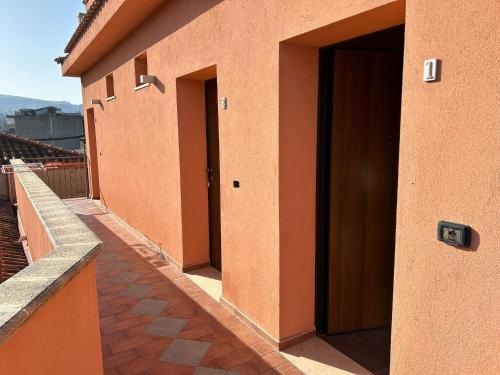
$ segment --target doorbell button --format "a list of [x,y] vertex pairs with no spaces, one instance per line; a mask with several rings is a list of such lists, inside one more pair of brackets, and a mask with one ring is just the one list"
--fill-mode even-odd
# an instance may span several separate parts
[[443,221],[438,221],[438,227],[437,234],[438,240],[454,246],[467,247],[470,245],[471,229],[469,226],[461,224],[454,223]]

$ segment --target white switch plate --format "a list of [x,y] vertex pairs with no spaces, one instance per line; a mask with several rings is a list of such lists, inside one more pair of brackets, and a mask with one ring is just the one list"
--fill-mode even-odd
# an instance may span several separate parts
[[424,61],[423,80],[423,81],[428,82],[436,81],[437,79],[437,60],[438,59],[434,58],[432,59],[428,59]]

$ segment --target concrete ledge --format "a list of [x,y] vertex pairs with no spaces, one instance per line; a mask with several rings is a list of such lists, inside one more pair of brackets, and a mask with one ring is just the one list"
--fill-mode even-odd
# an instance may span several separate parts
[[145,88],[150,86],[150,83],[146,83],[142,84],[133,88],[134,91],[138,91]]
[[11,335],[51,297],[55,294],[89,263],[94,259],[102,245],[101,241],[97,237],[57,196],[43,181],[20,160],[15,159],[10,161],[17,177],[54,247],[52,251],[4,282],[0,286],[0,343],[4,342]]

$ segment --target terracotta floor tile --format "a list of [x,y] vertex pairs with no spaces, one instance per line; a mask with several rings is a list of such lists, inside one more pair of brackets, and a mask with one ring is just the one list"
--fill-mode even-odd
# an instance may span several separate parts
[[208,324],[209,325],[204,325],[195,327],[190,329],[183,329],[183,330],[178,336],[179,338],[195,340],[204,337],[208,336],[215,332],[215,330]]
[[237,350],[233,346],[226,342],[213,342],[211,346],[209,348],[202,362],[202,365],[208,365],[213,363],[211,362],[215,359]]
[[242,348],[244,349],[239,349],[217,358],[211,361],[211,364],[215,366],[212,367],[216,367],[224,369],[230,369],[234,367],[244,363],[252,360],[258,357],[258,354],[251,350],[247,348]]
[[119,293],[120,296],[142,298],[148,295],[148,294],[152,289],[153,287],[149,285],[131,284],[129,284],[122,290]]
[[155,337],[152,341],[146,344],[136,347],[135,350],[138,354],[143,355],[158,353],[158,357],[168,347],[173,340],[173,338],[169,337]]
[[102,331],[102,326],[101,329],[101,334],[102,332],[101,341],[101,345],[105,345],[113,342],[127,338],[126,332],[122,331],[118,331],[110,334],[103,334]]
[[102,354],[103,358],[108,357],[112,354],[108,346],[106,345],[102,345]]
[[157,315],[163,311],[167,306],[169,302],[164,300],[156,299],[144,298],[138,302],[129,312],[133,314],[148,315]]
[[[139,301],[139,297],[129,296],[124,296],[120,294],[119,295],[119,296],[108,301],[107,302],[110,307],[112,307],[122,305],[126,305],[135,304]],[[124,291],[120,292],[121,293]]]
[[261,355],[265,355],[275,350],[272,346],[263,340],[251,344],[251,348]]
[[115,368],[111,368],[107,369],[105,367],[104,372],[104,374],[107,375],[120,375],[119,371]]
[[138,354],[136,352],[132,350],[127,350],[129,351],[122,352],[108,356],[103,358],[104,368],[113,368],[129,362],[138,358],[139,358]]
[[[230,312],[215,301],[179,271],[178,267],[162,259],[145,241],[98,207],[92,200],[75,199],[65,201],[97,235],[104,243],[104,247],[96,262],[96,271],[101,332],[101,340],[105,374],[119,374],[234,375],[236,369],[241,375],[263,373],[301,374],[298,370]],[[165,324],[151,327],[156,318]],[[159,334],[168,334],[174,337],[155,336]]]
[[278,352],[274,351],[267,354],[260,358],[266,363],[272,367],[276,367],[280,365],[288,362],[285,357]]
[[210,343],[190,340],[175,339],[160,356],[160,361],[165,362],[176,363],[197,366],[199,365],[210,345]]
[[139,336],[132,337],[114,342],[108,345],[110,349],[111,353],[115,354],[121,352],[138,347],[145,344],[153,342],[153,338],[148,335],[137,335]]
[[126,304],[116,306],[112,307],[107,307],[99,309],[99,315],[101,319],[110,315],[118,314],[124,312],[128,312],[130,309],[132,307]]
[[287,362],[275,368],[279,373],[279,374],[288,375],[304,375],[304,373],[291,364],[292,363]]
[[239,375],[239,373],[234,371],[223,370],[210,368],[198,367],[195,371],[194,375]]
[[186,320],[180,318],[162,317],[158,317],[150,323],[146,328],[144,332],[149,335],[155,336],[166,337],[174,337],[178,336],[181,331],[186,324]]
[[135,337],[135,336],[143,334],[145,330],[150,323],[148,322],[149,323],[144,323],[125,330],[125,332],[127,337]]
[[103,326],[109,324],[114,323],[118,320],[117,319],[114,315],[110,315],[110,316],[100,318],[100,325]]
[[140,319],[142,323],[142,319],[144,316],[136,314],[131,313],[130,311],[133,307],[135,305],[133,305],[126,311],[115,314],[116,319],[120,321],[136,318]]
[[259,374],[259,371],[248,362],[244,363],[234,367],[230,370],[228,371],[233,371],[239,374],[240,375],[255,375]]
[[151,354],[147,355],[143,355],[138,358],[121,365],[118,368],[121,375],[143,374],[147,372],[146,371],[155,367],[158,365],[158,354]]
[[134,282],[142,276],[142,273],[134,272],[121,272],[116,275],[112,277],[110,281],[114,283],[124,284],[132,283]]
[[193,366],[179,364],[171,363],[162,363],[162,364],[148,370],[148,375],[165,375],[169,374],[176,375],[193,375],[195,371],[195,367]]
[[113,284],[112,286],[107,287],[99,286],[100,294],[104,296],[105,295],[115,295],[126,287],[126,285],[117,285]]
[[101,327],[103,334],[108,334],[124,330],[138,325],[141,324],[141,320],[136,317],[134,318],[120,321]]
[[190,329],[208,324],[211,324],[215,326],[219,325],[217,321],[211,316],[208,314],[201,314],[196,317],[189,320],[184,329],[186,329],[184,330]]

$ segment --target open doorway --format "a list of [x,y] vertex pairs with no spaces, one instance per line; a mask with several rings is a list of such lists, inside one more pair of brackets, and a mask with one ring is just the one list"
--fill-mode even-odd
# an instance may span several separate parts
[[318,333],[324,340],[372,372],[381,374],[388,371],[389,364],[393,285],[400,117],[403,56],[404,26],[398,26],[320,49],[318,134],[317,259],[317,292],[316,325]]
[[86,112],[87,126],[87,160],[88,164],[89,172],[90,197],[97,200],[100,196],[99,175],[98,166],[98,156],[96,134],[95,117],[93,108],[89,108]]
[[205,81],[205,104],[206,126],[207,160],[207,168],[209,204],[209,233],[210,255],[210,262],[211,266],[220,271],[222,270],[221,253],[221,227],[220,204],[220,174],[219,151],[218,109],[217,79],[213,78]]

